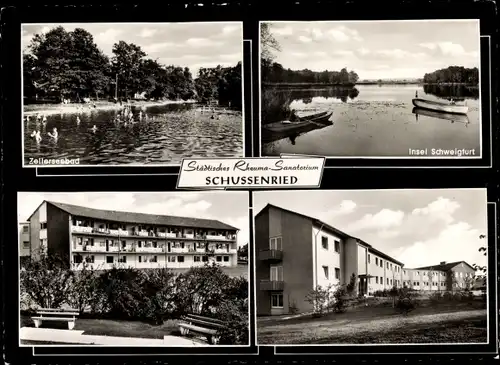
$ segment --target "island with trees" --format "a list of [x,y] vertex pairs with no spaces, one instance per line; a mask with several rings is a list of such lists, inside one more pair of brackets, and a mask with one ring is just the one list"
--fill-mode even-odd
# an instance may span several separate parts
[[189,68],[176,65],[163,65],[157,60],[151,59],[138,45],[121,40],[114,44],[112,49],[113,57],[108,57],[94,42],[93,35],[84,29],[78,28],[72,31],[67,31],[60,25],[43,34],[36,34],[23,54],[23,75],[24,105],[61,103],[65,100],[79,101],[85,97],[100,101],[117,102],[120,98],[125,100],[137,98],[165,102],[171,101],[182,102],[191,101],[223,105],[242,110],[242,62],[230,67],[219,66],[210,68],[201,68],[194,79]]

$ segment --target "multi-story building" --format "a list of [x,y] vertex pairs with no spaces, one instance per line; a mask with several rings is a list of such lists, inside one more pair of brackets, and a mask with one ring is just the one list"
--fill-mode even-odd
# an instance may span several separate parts
[[55,254],[68,259],[68,266],[78,270],[85,261],[97,269],[109,269],[116,265],[124,267],[147,268],[165,267],[174,268],[188,268],[194,266],[201,266],[208,262],[215,262],[223,266],[237,266],[237,236],[238,229],[222,222],[215,220],[115,211],[102,210],[48,201],[44,201],[29,218],[30,246],[31,255],[37,257],[41,254]]
[[29,257],[30,255],[30,235],[29,230],[30,226],[28,222],[23,222],[19,223],[19,253],[21,257]]
[[[444,264],[434,268],[405,269],[403,263],[376,249],[367,243],[315,218],[269,204],[255,216],[255,228],[256,268],[257,289],[256,302],[258,315],[269,315],[290,313],[292,309],[299,312],[310,311],[313,305],[304,299],[314,288],[349,283],[353,277],[357,295],[369,295],[378,291],[409,286],[414,282],[425,283],[422,279],[416,279],[418,275],[431,272],[430,288],[440,287],[431,284],[440,283],[433,272],[446,272],[459,268],[470,273],[471,267],[465,263]],[[426,286],[412,285],[416,289],[426,289]]]
[[415,268],[416,269],[403,269],[403,280],[404,286],[417,290],[434,291],[448,291],[472,286],[475,282],[475,269],[470,265],[464,261],[450,263],[442,262],[438,265]]

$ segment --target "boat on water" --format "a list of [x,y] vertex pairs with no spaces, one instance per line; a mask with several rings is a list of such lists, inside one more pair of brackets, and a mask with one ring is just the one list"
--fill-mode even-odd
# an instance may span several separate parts
[[471,123],[470,122],[467,114],[455,114],[449,113],[439,112],[417,107],[413,107],[412,113],[416,115],[417,119],[419,115],[423,116],[430,117],[439,119],[448,120],[452,122],[457,122],[467,124]]
[[439,112],[454,114],[467,114],[468,110],[468,106],[460,104],[454,104],[428,100],[424,99],[414,98],[412,102],[414,106],[420,108],[434,111]]
[[330,117],[334,113],[322,112],[319,113],[299,118],[299,121],[295,122],[285,121],[277,122],[263,125],[263,129],[264,129],[270,132],[292,132],[301,129],[310,125],[323,124],[329,121]]

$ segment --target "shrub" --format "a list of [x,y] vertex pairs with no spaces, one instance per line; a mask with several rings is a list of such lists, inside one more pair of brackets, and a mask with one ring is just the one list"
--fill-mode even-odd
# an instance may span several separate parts
[[327,309],[328,302],[330,297],[331,286],[324,288],[320,286],[317,286],[316,289],[311,290],[306,296],[305,301],[311,304],[313,308],[313,316],[318,317],[323,316]]
[[225,300],[220,303],[216,310],[217,318],[224,322],[224,327],[220,332],[219,330],[221,344],[248,344],[249,340],[249,328],[248,305],[248,301],[244,300]]
[[345,311],[348,305],[347,296],[347,291],[345,286],[338,286],[333,293],[333,301],[329,301],[329,306],[333,311],[337,313],[341,313]]
[[399,290],[399,296],[396,302],[395,307],[399,312],[406,316],[409,312],[413,311],[416,307],[416,302],[414,296],[413,296],[411,291],[410,291],[405,288],[403,288]]

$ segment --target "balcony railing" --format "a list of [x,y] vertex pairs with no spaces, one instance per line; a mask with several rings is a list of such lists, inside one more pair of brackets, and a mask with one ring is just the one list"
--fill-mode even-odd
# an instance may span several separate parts
[[266,280],[261,280],[260,283],[260,290],[267,291],[282,291],[284,288],[284,281]]
[[264,249],[266,250],[261,250],[259,253],[259,259],[262,260],[273,260],[278,261],[282,260],[283,254],[282,250],[270,249]]

